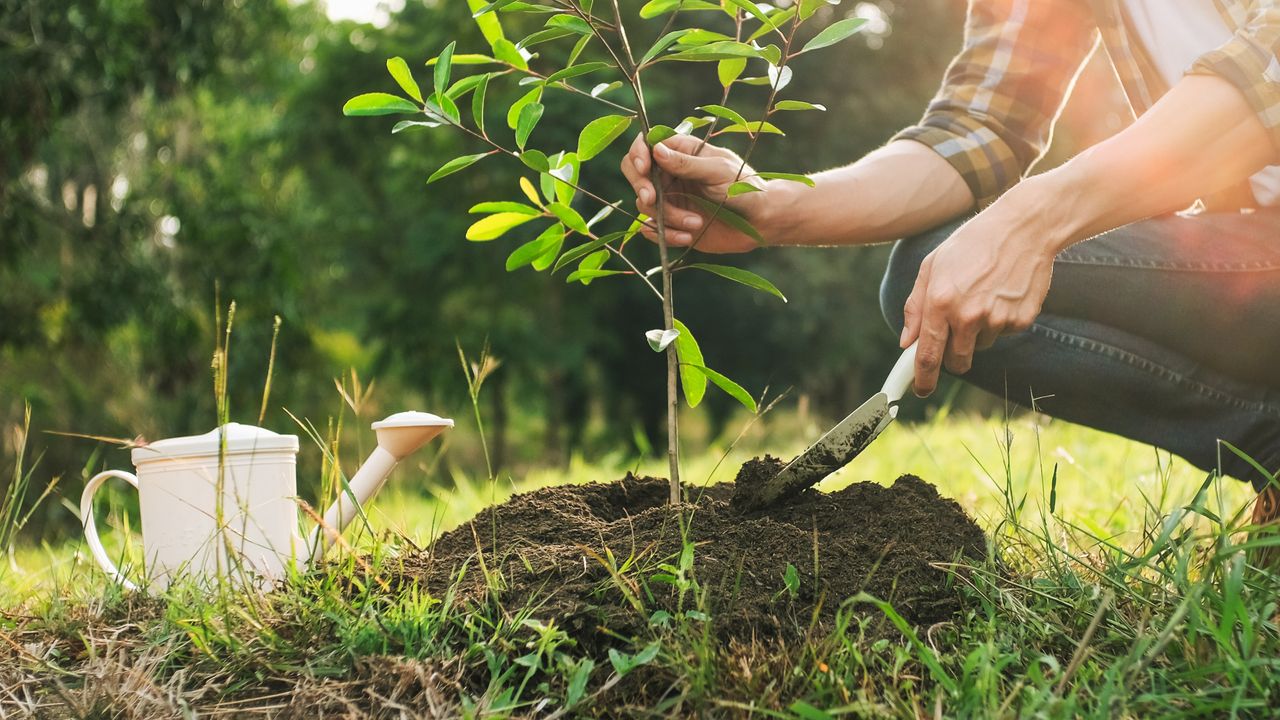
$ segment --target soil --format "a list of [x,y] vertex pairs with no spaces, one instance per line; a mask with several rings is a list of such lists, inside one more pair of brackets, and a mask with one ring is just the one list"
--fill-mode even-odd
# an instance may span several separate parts
[[[423,554],[404,558],[399,581],[421,583],[440,597],[466,567],[457,588],[458,601],[480,604],[499,602],[511,613],[533,604],[533,618],[552,620],[587,648],[615,644],[618,636],[639,636],[658,608],[673,613],[697,607],[691,592],[683,600],[673,585],[662,580],[661,564],[678,565],[683,525],[695,546],[691,573],[705,592],[714,632],[724,639],[782,637],[803,633],[813,619],[829,627],[843,601],[864,591],[891,603],[909,623],[920,625],[946,620],[960,608],[953,577],[938,564],[985,556],[985,535],[954,501],[941,497],[932,485],[912,475],[902,475],[889,487],[863,482],[829,494],[807,489],[766,509],[745,511],[734,500],[735,489],[748,494],[783,467],[783,461],[767,456],[745,463],[735,484],[685,488],[688,501],[677,511],[667,504],[667,480],[629,475],[620,481],[545,488],[518,495],[479,514],[471,522],[444,534]],[[788,564],[796,569],[800,585],[793,595],[783,583]],[[620,582],[607,566],[610,555],[617,566],[630,563]]]

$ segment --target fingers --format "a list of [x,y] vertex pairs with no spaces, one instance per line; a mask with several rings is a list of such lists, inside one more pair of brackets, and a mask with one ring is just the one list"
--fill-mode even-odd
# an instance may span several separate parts
[[966,373],[971,368],[979,329],[975,321],[963,321],[957,324],[950,324],[950,336],[944,356],[944,365],[948,371],[957,375]]
[[913,390],[918,397],[928,397],[936,388],[943,358],[946,351],[950,332],[945,313],[933,303],[926,303],[920,324]]
[[675,135],[665,140],[660,144],[678,152],[690,155],[695,155],[706,158],[723,158],[740,161],[739,156],[729,149],[705,142],[700,138],[690,135]]
[[904,305],[904,325],[900,339],[900,347],[905,349],[919,337],[920,323],[923,317],[923,309],[924,293],[927,288],[932,266],[932,255],[928,255],[921,264],[914,286]]
[[655,191],[648,175],[649,171],[650,151],[642,136],[638,134],[632,144],[627,153],[623,156],[620,167],[624,176],[631,185],[640,203],[650,204],[655,201]]
[[[688,232],[682,231],[677,231],[667,228],[666,233],[668,245],[671,247],[687,247],[691,245],[694,239],[694,235]],[[656,243],[658,238],[657,235],[656,225],[653,220],[649,220],[641,229],[641,234],[649,240]]]
[[[658,167],[675,177],[706,184],[731,183],[738,173],[738,165],[726,157],[718,156],[693,155],[673,148],[672,138],[654,147],[653,157]],[[690,152],[694,151],[692,147],[685,147]]]

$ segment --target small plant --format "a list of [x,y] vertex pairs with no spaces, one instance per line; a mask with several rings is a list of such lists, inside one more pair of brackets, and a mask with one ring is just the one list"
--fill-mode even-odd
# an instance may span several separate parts
[[[520,0],[467,0],[490,53],[457,53],[454,41],[426,64],[432,68],[432,90],[425,94],[402,57],[388,59],[387,68],[404,95],[370,92],[347,101],[343,113],[352,116],[401,114],[420,116],[395,123],[392,133],[421,128],[451,127],[469,136],[479,150],[451,159],[428,178],[430,184],[489,158],[507,157],[535,175],[517,178],[523,200],[502,199],[476,204],[470,211],[483,216],[466,231],[468,241],[493,242],[521,226],[542,225],[538,232],[514,248],[505,262],[508,272],[524,267],[553,272],[573,266],[565,281],[588,285],[603,278],[629,276],[646,285],[662,307],[662,326],[645,334],[653,351],[666,353],[668,455],[672,503],[680,502],[677,379],[690,408],[699,405],[710,382],[755,412],[757,403],[739,384],[707,366],[695,335],[676,317],[672,278],[678,272],[697,269],[785,299],[772,282],[740,267],[691,261],[687,251],[675,255],[668,241],[666,213],[673,203],[700,213],[705,221],[691,248],[716,221],[763,243],[759,232],[725,204],[738,195],[759,191],[766,180],[814,184],[804,175],[752,171],[747,162],[762,135],[783,135],[774,118],[780,111],[823,111],[821,104],[779,97],[794,76],[789,63],[799,55],[835,44],[855,33],[864,21],[854,17],[834,22],[801,45],[795,41],[802,25],[833,0],[800,0],[781,7],[749,0],[648,0],[634,17],[624,17],[618,1],[556,0],[537,3]],[[650,173],[656,192],[654,217],[628,212],[621,200],[611,201],[579,185],[582,167],[636,125],[650,147],[678,135],[701,134],[695,155],[709,139],[737,134],[748,139],[735,179],[718,202],[668,186],[652,163]],[[651,114],[644,81],[657,66],[674,62],[710,64],[722,90],[718,102],[705,104],[670,126]],[[572,94],[595,101],[607,114],[583,120],[576,147],[549,151],[534,147],[534,133],[554,93]],[[516,13],[547,17],[541,28],[515,42],[507,38],[498,16]],[[491,84],[514,82],[523,92],[502,111],[506,127],[499,130],[487,101]],[[630,242],[648,224],[657,244],[658,264],[646,270]],[[735,88],[764,95],[743,111],[729,104]],[[605,231],[606,220],[615,214],[628,217],[629,225]],[[547,49],[572,41],[572,47],[559,63]],[[681,22],[691,14],[717,19],[700,25]],[[457,77],[462,67],[484,70]],[[470,95],[469,117],[460,109]]]

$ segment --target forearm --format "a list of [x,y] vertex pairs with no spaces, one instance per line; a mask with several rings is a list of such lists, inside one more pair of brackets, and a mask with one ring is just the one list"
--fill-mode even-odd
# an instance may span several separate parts
[[761,231],[770,245],[805,245],[816,246],[863,244],[887,241],[915,234],[936,226],[971,209],[974,203],[973,195],[957,171],[944,159],[926,145],[901,139],[874,151],[853,164],[813,175],[814,187],[788,181],[771,181],[766,188]]
[[987,212],[1008,213],[1013,217],[1041,216],[1037,225],[1047,231],[1050,250],[1056,252],[1099,233],[1152,216],[1184,208],[1197,199],[1230,188],[1277,159],[1264,126],[1235,87],[1216,76],[1198,75],[1186,77],[1133,125],[1055,169],[1022,182],[990,207]]

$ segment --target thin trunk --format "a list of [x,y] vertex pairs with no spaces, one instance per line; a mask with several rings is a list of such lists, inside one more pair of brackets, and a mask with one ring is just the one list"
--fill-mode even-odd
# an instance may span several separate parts
[[[666,347],[667,371],[666,385],[667,393],[667,449],[670,483],[670,502],[677,505],[681,500],[681,488],[679,474],[678,425],[678,379],[679,361],[675,342]],[[664,329],[674,329],[673,296],[665,222],[665,202],[661,179],[656,170],[651,175],[656,194],[656,220],[662,279]]]

